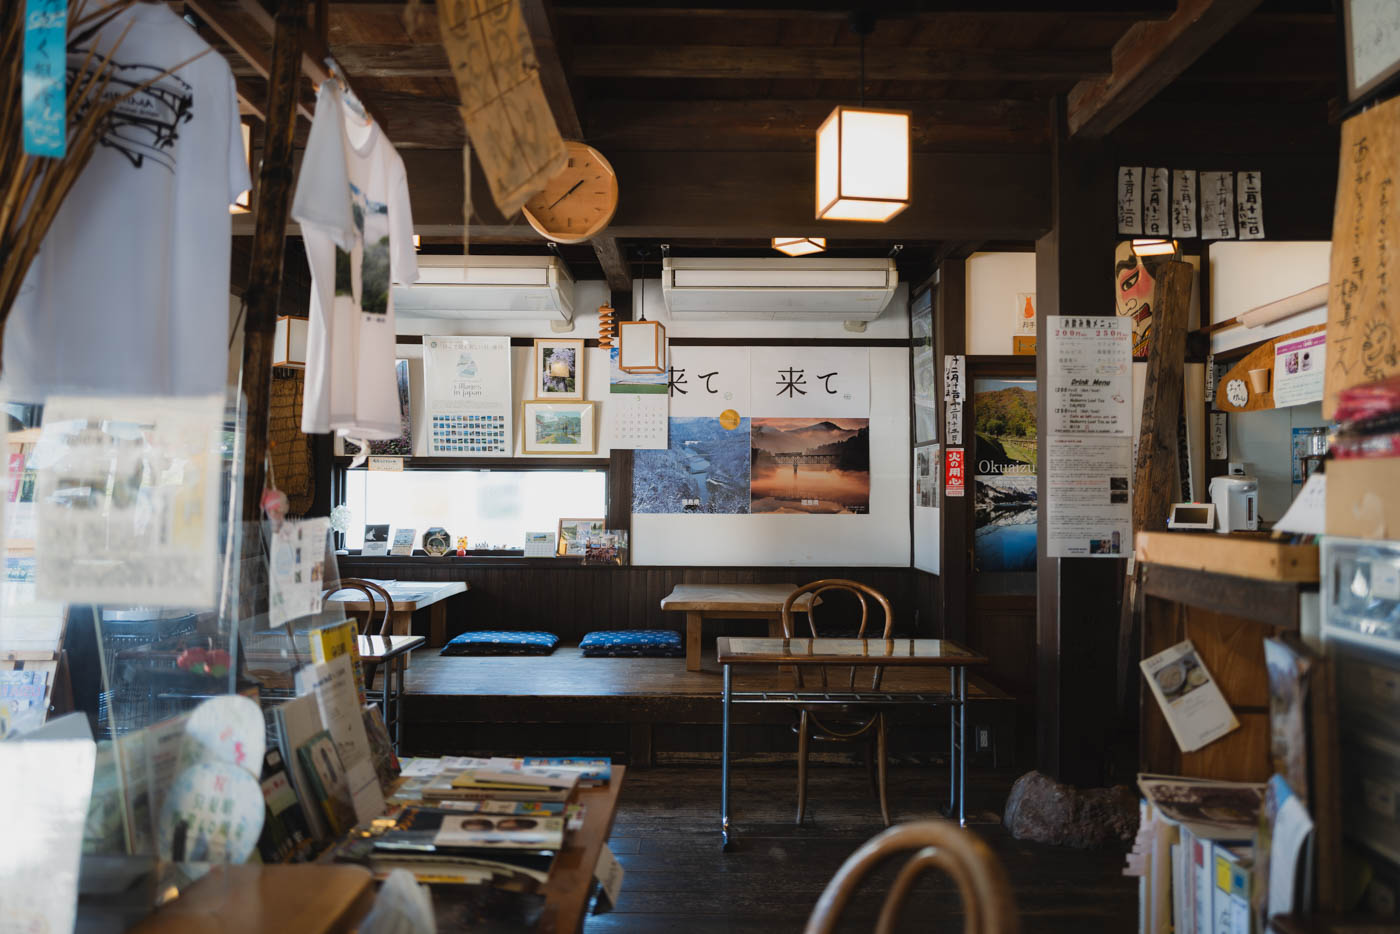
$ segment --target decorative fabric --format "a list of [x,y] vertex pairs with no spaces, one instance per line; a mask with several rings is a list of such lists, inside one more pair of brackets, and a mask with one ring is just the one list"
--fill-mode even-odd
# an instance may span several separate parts
[[521,631],[469,631],[459,635],[446,644],[441,651],[440,655],[453,656],[533,655],[540,656],[551,654],[558,642],[558,637],[552,633]]
[[579,644],[585,657],[684,657],[684,650],[681,636],[677,631],[665,630],[615,630],[611,631],[597,631],[587,634]]

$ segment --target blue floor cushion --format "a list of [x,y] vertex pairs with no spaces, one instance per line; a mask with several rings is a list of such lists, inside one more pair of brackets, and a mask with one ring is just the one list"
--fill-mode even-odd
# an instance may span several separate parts
[[552,633],[523,631],[494,631],[469,631],[456,636],[442,648],[440,655],[453,656],[546,655],[552,653],[558,642],[558,637]]
[[685,653],[680,633],[669,630],[614,630],[590,632],[580,643],[583,655],[589,657],[683,657]]

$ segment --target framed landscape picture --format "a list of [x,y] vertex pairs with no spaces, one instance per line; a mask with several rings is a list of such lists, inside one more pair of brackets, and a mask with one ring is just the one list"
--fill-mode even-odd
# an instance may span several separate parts
[[1354,112],[1367,103],[1392,94],[1400,85],[1400,6],[1389,0],[1342,0],[1338,7],[1341,15],[1340,33],[1343,61],[1342,71],[1347,104],[1346,113]]
[[525,454],[587,455],[595,452],[595,420],[596,402],[556,403],[526,400],[522,404],[522,424],[523,450]]
[[560,518],[558,528],[558,556],[573,555],[581,556],[585,554],[587,541],[591,538],[599,536],[605,531],[606,520],[602,518]]
[[536,400],[551,401],[584,400],[584,341],[580,339],[549,339],[535,339],[534,346],[534,396]]

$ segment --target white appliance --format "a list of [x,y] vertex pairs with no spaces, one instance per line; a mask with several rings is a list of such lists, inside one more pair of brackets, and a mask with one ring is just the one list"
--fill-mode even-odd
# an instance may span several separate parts
[[677,321],[780,320],[867,321],[877,318],[892,299],[898,284],[898,272],[893,259],[811,257],[807,258],[666,258],[663,263],[662,284],[664,300],[672,318]]
[[1244,476],[1216,476],[1210,482],[1210,498],[1215,507],[1218,524],[1218,531],[1224,533],[1234,531],[1258,529],[1258,483],[1256,478]]
[[574,280],[562,262],[554,256],[469,256],[446,256],[420,255],[418,259],[419,281],[412,286],[393,286],[395,309],[398,316],[468,319],[550,320],[557,330],[571,330],[574,311]]

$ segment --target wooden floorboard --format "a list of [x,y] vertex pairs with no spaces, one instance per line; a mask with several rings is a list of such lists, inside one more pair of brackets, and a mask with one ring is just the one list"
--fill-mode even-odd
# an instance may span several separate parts
[[[731,813],[737,844],[730,853],[720,851],[718,828],[719,769],[702,766],[669,767],[627,773],[610,846],[626,871],[620,902],[611,910],[588,918],[586,934],[639,934],[643,932],[798,932],[830,876],[862,842],[881,830],[878,807],[864,768],[814,764],[809,783],[809,813],[804,826],[795,826],[795,768],[741,763],[731,775]],[[969,829],[987,842],[1009,873],[1025,932],[1122,932],[1136,928],[1136,881],[1121,877],[1122,850],[1078,851],[1017,842],[1000,826],[999,815],[1013,774],[981,772],[969,776]],[[891,816],[899,821],[937,818],[947,793],[946,771],[934,768],[900,768],[890,776]],[[961,930],[961,910],[955,890],[948,879],[933,873],[922,881],[908,902],[899,931],[921,932]],[[843,931],[870,931],[895,870],[893,863],[879,870],[852,904]]]

